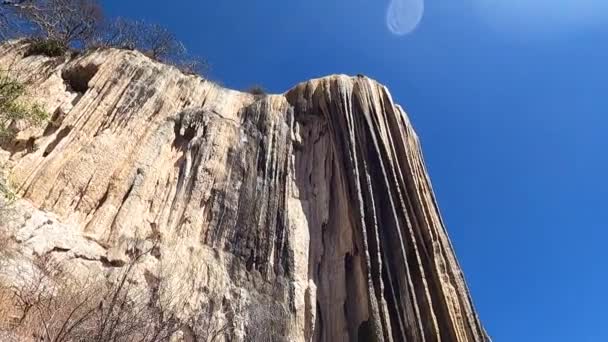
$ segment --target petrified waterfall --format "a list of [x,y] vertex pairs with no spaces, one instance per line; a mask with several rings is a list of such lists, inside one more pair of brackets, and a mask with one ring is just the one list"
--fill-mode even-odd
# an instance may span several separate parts
[[[171,284],[193,297],[192,311],[198,301],[216,297],[227,302],[280,303],[289,309],[284,323],[290,341],[488,341],[472,304],[467,287],[443,224],[421,154],[420,143],[403,109],[394,103],[387,88],[368,78],[336,75],[304,82],[283,94],[256,96],[223,88],[199,77],[186,75],[134,52],[110,49],[71,57],[22,56],[23,44],[15,43],[1,47],[0,63],[16,65],[31,84],[32,94],[53,116],[46,126],[26,128],[11,144],[3,145],[10,184],[33,214],[0,221],[19,235],[24,250],[33,257],[52,253],[61,260],[79,265],[74,272],[93,269],[102,272],[119,267],[129,258],[124,247],[129,239],[160,237],[160,252],[150,264],[161,261],[171,265]],[[41,215],[53,215],[51,220],[35,219]],[[187,287],[179,280],[189,274]]]

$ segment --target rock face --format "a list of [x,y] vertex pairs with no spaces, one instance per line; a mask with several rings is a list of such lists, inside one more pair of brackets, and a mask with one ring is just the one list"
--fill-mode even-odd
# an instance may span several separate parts
[[196,310],[196,303],[214,298],[226,301],[281,304],[288,310],[282,321],[289,341],[489,341],[475,312],[464,279],[443,224],[421,154],[419,141],[402,108],[394,103],[387,89],[369,78],[337,75],[305,82],[281,95],[256,96],[228,89],[153,61],[136,52],[110,49],[67,58],[21,57],[24,47],[20,42],[1,46],[0,64],[12,63],[32,85],[32,93],[53,115],[46,127],[24,129],[16,140],[4,146],[9,181],[16,193],[25,199],[18,204],[31,214],[17,217],[2,217],[1,227],[10,227],[31,256],[56,253],[81,268],[98,269],[115,268],[128,259],[125,247],[129,240],[158,238],[161,242],[159,256],[150,262],[170,265],[171,285],[192,297],[189,310]]

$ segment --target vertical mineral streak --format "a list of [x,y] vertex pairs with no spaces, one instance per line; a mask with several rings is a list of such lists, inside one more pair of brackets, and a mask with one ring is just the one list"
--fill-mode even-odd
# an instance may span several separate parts
[[[324,226],[339,231],[345,220],[350,222],[353,240],[345,259],[346,277],[361,277],[354,282],[363,282],[368,300],[354,292],[346,294],[347,307],[366,306],[367,315],[360,317],[347,317],[351,339],[355,331],[360,340],[395,341],[483,341],[487,339],[473,308],[464,279],[442,222],[422,157],[419,141],[401,107],[394,104],[386,88],[369,79],[334,76],[299,85],[285,95],[294,108],[297,118],[307,118],[301,122],[320,121],[316,125],[325,126],[328,137],[327,152],[332,159],[339,177],[329,176],[333,180],[343,179],[342,192],[330,190],[330,197],[335,196],[347,203],[348,218],[330,219],[340,211],[329,210],[329,221],[337,222],[336,226]],[[339,339],[340,331],[331,331],[336,325],[327,326],[327,340]],[[353,261],[359,263],[356,268],[361,274],[350,275]]]

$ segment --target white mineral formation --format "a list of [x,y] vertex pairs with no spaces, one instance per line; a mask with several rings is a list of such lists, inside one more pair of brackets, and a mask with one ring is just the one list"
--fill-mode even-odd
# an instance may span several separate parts
[[[197,310],[198,303],[212,300],[235,304],[283,305],[288,313],[281,321],[289,341],[487,341],[444,227],[422,157],[419,141],[403,109],[394,103],[387,89],[369,78],[338,75],[307,81],[280,95],[256,95],[225,89],[200,77],[184,75],[174,68],[154,61],[137,52],[111,49],[55,58],[32,56],[23,58],[24,43],[16,42],[0,46],[0,64],[13,66],[31,85],[31,95],[53,115],[46,126],[21,130],[16,139],[2,147],[7,178],[20,200],[0,218],[0,228],[13,234],[24,257],[33,258],[48,255],[71,264],[74,274],[113,272],[129,261],[126,245],[135,239],[160,241],[159,251],[145,261],[146,272],[157,274],[161,268],[174,290],[188,294],[190,300],[183,310]],[[225,340],[244,340],[248,322],[244,319],[239,333]]]

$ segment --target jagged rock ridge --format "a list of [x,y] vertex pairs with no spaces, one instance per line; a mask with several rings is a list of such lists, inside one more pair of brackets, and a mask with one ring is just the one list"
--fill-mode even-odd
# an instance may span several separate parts
[[[25,77],[34,84],[33,91],[53,116],[47,127],[25,129],[12,144],[3,147],[9,154],[10,181],[18,194],[44,212],[55,213],[63,228],[70,225],[91,247],[87,249],[75,237],[62,244],[61,251],[79,251],[68,256],[72,263],[86,255],[86,268],[115,265],[128,258],[123,247],[129,239],[161,237],[161,258],[172,267],[173,284],[178,284],[182,274],[194,275],[190,287],[194,304],[199,298],[214,297],[235,301],[279,302],[290,308],[285,323],[292,341],[488,341],[476,314],[460,268],[442,222],[420,151],[420,143],[402,108],[394,103],[387,89],[369,78],[337,75],[305,82],[281,95],[257,96],[233,91],[153,61],[136,52],[109,49],[71,58],[21,57],[23,44],[3,45],[0,63],[12,63],[25,70]],[[57,237],[45,240],[43,228],[35,238],[46,242],[31,248],[33,254],[56,253]],[[23,238],[25,246],[32,236],[31,221],[11,225],[31,233]]]

